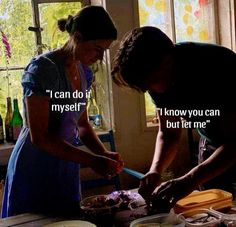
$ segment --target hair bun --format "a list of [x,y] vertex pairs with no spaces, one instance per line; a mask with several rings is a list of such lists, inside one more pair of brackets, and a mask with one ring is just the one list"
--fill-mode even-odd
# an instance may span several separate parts
[[67,19],[63,18],[64,19],[59,19],[58,22],[58,26],[59,30],[63,32],[66,31],[69,33],[71,33],[72,28],[73,24],[73,16],[69,15]]
[[65,19],[59,19],[57,23],[58,25],[59,30],[63,32],[66,30],[66,26],[67,20]]

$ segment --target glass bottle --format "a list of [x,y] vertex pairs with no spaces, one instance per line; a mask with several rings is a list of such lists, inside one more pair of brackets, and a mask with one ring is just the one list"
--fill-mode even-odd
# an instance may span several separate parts
[[99,109],[95,99],[93,91],[92,90],[89,98],[88,109],[88,115],[89,121],[93,128],[96,129],[100,129],[101,127],[101,117]]
[[4,142],[4,137],[3,124],[2,116],[0,114],[0,144],[3,144]]
[[19,111],[18,105],[18,101],[17,99],[13,99],[13,103],[14,107],[13,115],[12,117],[11,124],[13,131],[13,142],[17,142],[16,141],[19,135],[23,124],[23,120],[21,115]]
[[5,119],[5,131],[6,141],[8,142],[12,142],[13,140],[13,133],[11,125],[12,113],[11,97],[7,97],[7,111]]

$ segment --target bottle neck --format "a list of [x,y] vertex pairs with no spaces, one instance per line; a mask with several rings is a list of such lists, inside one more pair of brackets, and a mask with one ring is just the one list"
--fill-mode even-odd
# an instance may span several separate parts
[[12,112],[11,99],[9,96],[7,99],[7,112]]
[[19,112],[18,104],[18,100],[16,99],[14,99],[13,102],[14,108],[14,112]]

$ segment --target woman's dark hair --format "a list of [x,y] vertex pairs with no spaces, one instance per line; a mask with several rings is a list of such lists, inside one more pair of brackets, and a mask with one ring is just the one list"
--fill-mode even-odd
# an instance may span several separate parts
[[58,28],[62,31],[67,31],[72,36],[74,32],[79,31],[81,34],[84,41],[92,40],[105,39],[111,39],[115,40],[117,37],[117,31],[115,26],[110,16],[106,10],[103,7],[99,6],[88,6],[83,8],[74,16],[69,15],[67,19],[62,19],[58,20]]
[[149,26],[144,26],[146,27],[136,28],[132,30],[126,35],[122,38],[121,44],[117,53],[114,58],[114,62],[112,72],[112,76],[113,80],[117,85],[122,86],[127,86],[135,89],[140,91],[147,78],[154,70],[158,68],[164,56],[172,50],[174,46],[173,42],[169,38],[169,37],[158,28]]

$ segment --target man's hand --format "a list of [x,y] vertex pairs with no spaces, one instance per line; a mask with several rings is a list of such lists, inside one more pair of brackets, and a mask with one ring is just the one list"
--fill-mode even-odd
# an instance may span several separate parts
[[179,178],[178,178],[164,182],[159,186],[156,188],[152,194],[151,201],[152,209],[159,212],[169,212],[169,211],[175,204],[178,200],[186,196],[192,192],[194,190],[193,185],[195,185],[191,181],[189,177],[184,176]]
[[148,206],[149,206],[150,199],[152,194],[155,189],[161,182],[161,177],[159,173],[151,171],[149,171],[149,172],[145,174],[145,176],[141,179],[139,189],[139,194],[145,199]]

